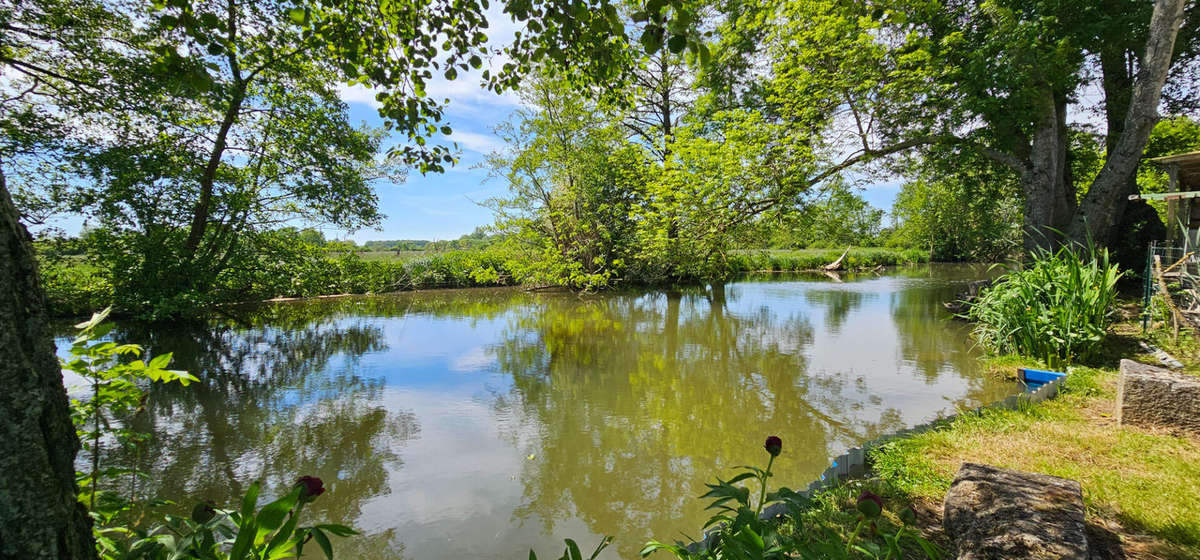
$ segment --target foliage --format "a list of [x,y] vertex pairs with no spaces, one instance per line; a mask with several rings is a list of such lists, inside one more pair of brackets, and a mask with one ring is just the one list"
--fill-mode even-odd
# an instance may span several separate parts
[[934,261],[970,261],[993,262],[1002,260],[1015,252],[1020,246],[1020,190],[1013,173],[981,158],[955,153],[941,153],[922,158],[920,163],[912,166],[915,178],[903,184],[892,208],[896,224],[890,244],[926,249]]
[[[768,437],[766,448],[770,456],[766,469],[749,466],[739,467],[743,471],[725,482],[718,477],[715,484],[707,484],[711,491],[700,497],[714,499],[709,508],[719,511],[705,525],[706,537],[699,547],[690,547],[680,541],[673,545],[651,540],[641,552],[643,558],[659,551],[668,551],[680,560],[723,559],[757,560],[795,558],[854,558],[899,559],[905,556],[904,546],[910,542],[934,560],[942,557],[939,549],[921,537],[919,532],[909,526],[916,518],[911,509],[903,510],[899,515],[903,525],[893,532],[880,530],[878,522],[883,512],[883,500],[870,492],[864,492],[855,503],[859,516],[849,536],[829,528],[799,527],[791,525],[787,516],[779,515],[765,519],[761,514],[766,504],[780,504],[794,520],[803,518],[805,511],[813,507],[812,500],[783,486],[774,492],[767,493],[767,484],[775,457],[779,454],[781,442],[773,436],[774,442]],[[759,498],[752,504],[750,488],[736,484],[746,480],[754,480],[760,488]],[[869,538],[867,534],[877,534],[884,546]]]
[[140,385],[147,382],[178,383],[185,385],[198,379],[186,372],[165,369],[172,359],[171,353],[158,354],[147,362],[139,359],[143,351],[140,346],[100,340],[113,329],[112,323],[103,323],[112,309],[107,307],[76,327],[79,331],[69,351],[72,358],[60,360],[63,367],[86,380],[90,398],[84,400],[76,398],[71,399],[72,418],[84,450],[90,455],[90,472],[78,474],[77,479],[84,491],[80,498],[100,524],[110,522],[115,515],[128,507],[124,501],[98,489],[103,479],[133,473],[117,468],[100,469],[101,444],[111,438],[120,446],[136,446],[140,434],[120,426],[119,418],[136,410],[144,397],[144,391]]
[[312,477],[302,477],[286,495],[265,505],[256,512],[260,486],[257,482],[252,484],[243,498],[240,510],[232,511],[216,509],[207,503],[197,503],[189,518],[166,515],[162,524],[138,534],[127,543],[102,541],[106,548],[102,557],[106,560],[126,559],[169,560],[180,558],[211,560],[261,560],[291,558],[302,558],[305,546],[312,540],[329,560],[334,557],[330,535],[341,537],[354,535],[358,532],[344,525],[320,524],[312,526],[298,526],[304,507],[324,491],[321,481]]
[[986,347],[996,352],[1021,354],[1043,360],[1051,367],[1062,367],[1091,356],[1100,348],[1111,320],[1116,296],[1116,284],[1121,275],[1115,264],[1109,264],[1107,249],[1080,251],[1071,245],[1054,252],[1038,251],[1024,269],[1013,269],[998,279],[991,287],[983,291],[968,313],[970,319],[976,321],[975,334]]
[[507,180],[512,197],[489,201],[497,215],[497,229],[508,237],[504,243],[513,251],[527,255],[519,275],[541,282],[587,289],[607,286],[619,279],[632,255],[637,210],[646,198],[642,188],[647,180],[648,167],[643,149],[625,140],[625,134],[608,108],[579,94],[569,83],[545,77],[532,81],[522,95],[531,108],[518,112],[517,121],[500,126],[497,131],[509,145],[507,153],[492,154],[488,163],[493,175]]
[[[564,539],[565,547],[563,554],[557,560],[585,560],[577,544],[573,539]],[[587,558],[587,560],[595,560],[599,555],[612,541],[612,537],[606,535]],[[538,560],[534,551],[530,549],[529,560]]]
[[763,238],[762,244],[772,248],[833,248],[851,246],[874,246],[879,244],[884,211],[873,207],[849,186],[842,181],[833,181],[822,189],[816,200],[804,204],[795,212],[776,213],[756,224],[758,231],[755,235]]
[[[779,250],[743,251],[732,254],[729,260],[730,270],[734,272],[775,271],[816,271],[836,260],[842,254],[842,250],[812,250]],[[929,262],[928,254],[921,249],[851,248],[843,261],[843,269],[848,270],[872,269],[881,266],[893,266]]]
[[753,111],[732,110],[714,114],[709,121],[690,123],[678,132],[661,174],[649,186],[648,201],[639,234],[639,260],[653,266],[644,275],[652,281],[683,281],[699,279],[720,279],[728,275],[728,261],[735,242],[749,233],[754,220],[765,213],[795,207],[809,187],[806,172],[810,161],[808,151],[794,141],[787,128],[773,123]]

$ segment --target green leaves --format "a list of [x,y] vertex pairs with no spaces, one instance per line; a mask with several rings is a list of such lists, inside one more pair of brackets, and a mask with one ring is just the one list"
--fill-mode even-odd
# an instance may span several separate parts
[[664,32],[662,28],[654,25],[646,27],[640,38],[641,44],[647,54],[655,54],[662,46]]
[[1064,367],[1097,351],[1112,317],[1116,294],[1116,283],[1122,274],[1108,259],[1107,249],[1080,251],[1069,245],[1056,252],[1041,251],[1035,254],[1031,263],[1025,269],[1014,269],[996,280],[970,307],[968,316],[976,322],[974,332],[982,344],[994,352],[1019,354],[1043,359],[1049,367]]
[[[563,554],[558,560],[595,560],[603,550],[611,544],[613,538],[610,536],[605,536],[589,556],[585,558],[577,544],[573,539],[564,539],[565,547]],[[528,560],[537,560],[537,554],[532,550],[530,550]]]

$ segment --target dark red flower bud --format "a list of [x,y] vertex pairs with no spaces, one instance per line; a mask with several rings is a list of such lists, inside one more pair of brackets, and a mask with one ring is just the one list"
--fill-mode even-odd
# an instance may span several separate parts
[[867,519],[875,519],[882,513],[883,507],[883,502],[882,498],[868,490],[864,490],[860,495],[857,501],[856,507]]
[[312,499],[324,493],[323,481],[319,478],[307,475],[298,478],[296,485],[301,488],[301,499]]
[[781,453],[782,441],[778,436],[770,436],[766,438],[764,447],[769,454],[773,457],[777,456]]

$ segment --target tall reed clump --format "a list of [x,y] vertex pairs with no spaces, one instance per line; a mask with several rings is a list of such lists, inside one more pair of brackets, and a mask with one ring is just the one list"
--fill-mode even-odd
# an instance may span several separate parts
[[971,307],[967,317],[976,322],[975,335],[984,346],[998,353],[1014,353],[1042,359],[1051,367],[1062,367],[1080,359],[1087,359],[1097,350],[1111,321],[1116,293],[1116,283],[1122,274],[1115,263],[1110,263],[1107,250],[1091,248],[1084,250],[1069,246],[1055,252],[1040,250],[1023,269],[1012,270],[999,278]]

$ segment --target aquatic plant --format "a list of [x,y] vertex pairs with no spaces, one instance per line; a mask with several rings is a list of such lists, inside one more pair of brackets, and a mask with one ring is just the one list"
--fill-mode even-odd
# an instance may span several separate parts
[[1110,263],[1107,249],[1083,248],[1068,245],[1054,252],[1039,250],[1025,267],[1009,271],[983,292],[968,312],[968,318],[976,322],[974,333],[983,345],[994,352],[1026,355],[1043,360],[1051,367],[1063,367],[1077,360],[1088,358],[1097,350],[1111,321],[1116,294],[1116,283],[1122,274],[1115,263]]

